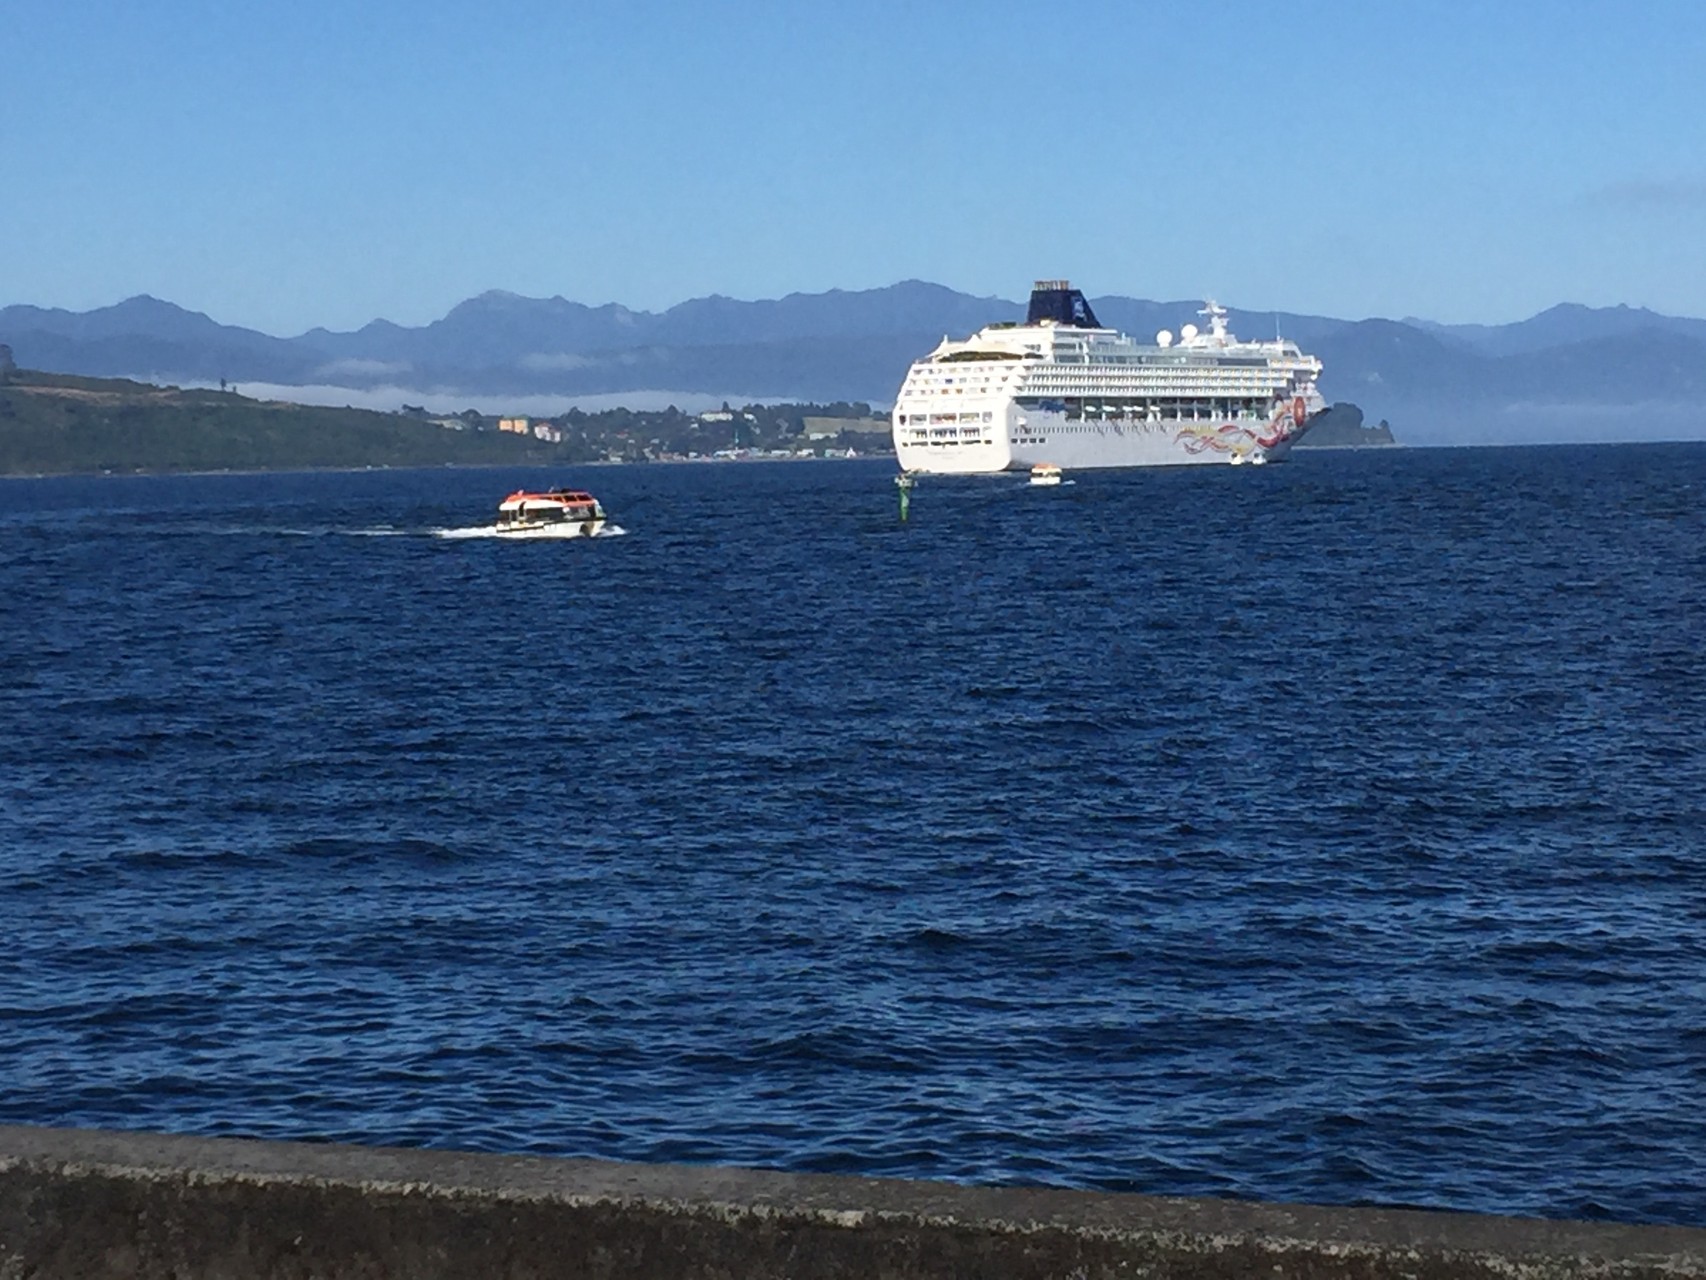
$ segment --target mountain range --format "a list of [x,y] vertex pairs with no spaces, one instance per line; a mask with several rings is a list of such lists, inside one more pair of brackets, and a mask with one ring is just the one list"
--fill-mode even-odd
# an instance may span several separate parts
[[[224,379],[291,398],[377,403],[406,399],[449,407],[477,401],[658,397],[889,401],[908,364],[946,335],[962,336],[992,321],[1023,319],[1024,304],[910,280],[880,289],[801,294],[754,302],[716,296],[694,299],[657,313],[491,291],[457,304],[441,319],[413,328],[380,319],[349,333],[318,328],[286,339],[218,321],[147,295],[83,313],[14,304],[0,309],[0,335],[21,367],[194,385]],[[1409,444],[1590,439],[1706,438],[1706,320],[1669,316],[1639,308],[1562,305],[1508,325],[1447,325],[1413,318],[1350,320],[1296,313],[1230,309],[1233,331],[1249,338],[1283,333],[1323,359],[1326,397],[1357,403],[1368,420],[1387,419]],[[1198,303],[1108,296],[1090,300],[1102,323],[1142,337],[1195,320]]]

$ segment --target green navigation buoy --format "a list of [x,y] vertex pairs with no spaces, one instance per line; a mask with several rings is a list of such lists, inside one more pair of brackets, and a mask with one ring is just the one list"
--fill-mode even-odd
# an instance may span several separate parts
[[908,520],[911,494],[916,482],[915,478],[909,473],[903,473],[895,477],[899,500],[899,516],[901,523]]

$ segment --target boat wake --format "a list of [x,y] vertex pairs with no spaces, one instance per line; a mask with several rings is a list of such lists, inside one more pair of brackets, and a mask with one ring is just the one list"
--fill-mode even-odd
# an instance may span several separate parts
[[442,539],[459,539],[494,538],[498,536],[496,529],[489,526],[478,526],[463,528],[445,528],[435,529],[430,531],[431,536]]
[[284,526],[235,526],[219,525],[215,526],[187,526],[174,531],[183,534],[196,535],[213,534],[231,536],[255,536],[297,538],[357,537],[402,537],[419,536],[420,531],[388,526],[349,528],[332,526],[318,527]]

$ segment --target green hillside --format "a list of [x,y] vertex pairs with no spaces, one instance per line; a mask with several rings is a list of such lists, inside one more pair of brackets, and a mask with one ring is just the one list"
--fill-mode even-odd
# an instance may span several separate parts
[[494,431],[450,430],[415,418],[357,409],[313,407],[249,399],[231,392],[164,388],[136,382],[12,370],[0,377],[0,474],[298,469],[457,464],[516,464],[563,461],[562,450],[532,439]]

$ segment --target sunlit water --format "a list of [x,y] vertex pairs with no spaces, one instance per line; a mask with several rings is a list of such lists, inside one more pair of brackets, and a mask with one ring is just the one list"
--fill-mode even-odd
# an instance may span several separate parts
[[[1015,1182],[1700,1223],[1706,1214],[1706,449],[1700,446],[1304,454],[1286,466],[1080,474],[1058,489],[1013,478],[922,482],[902,527],[888,468],[860,463],[0,481],[0,1119]],[[628,536],[541,543],[434,535],[483,525],[510,489],[554,482],[590,487]]]

